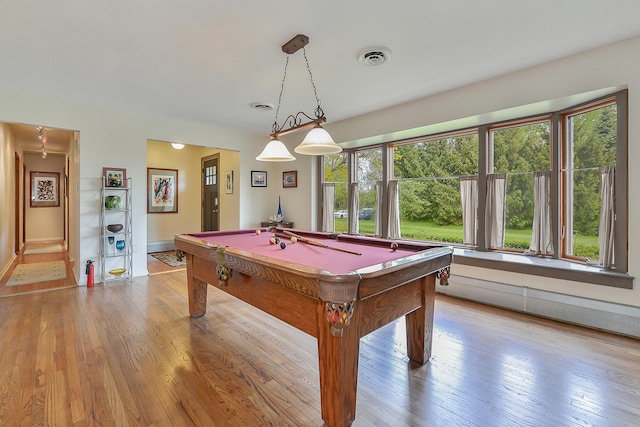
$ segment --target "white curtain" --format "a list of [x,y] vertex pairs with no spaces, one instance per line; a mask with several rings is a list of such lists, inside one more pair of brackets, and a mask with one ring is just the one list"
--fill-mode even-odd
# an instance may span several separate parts
[[359,191],[358,182],[350,184],[350,201],[349,230],[349,234],[358,234],[359,232],[358,212],[359,198]]
[[381,218],[384,211],[383,200],[383,194],[384,190],[383,185],[383,181],[376,181],[376,203],[375,226],[375,236],[382,236],[382,223]]
[[478,176],[467,176],[459,178],[460,188],[462,213],[463,233],[463,243],[470,245],[477,245],[477,217],[478,195]]
[[322,227],[322,231],[327,232],[331,232],[335,231],[334,213],[335,205],[335,184],[331,183],[323,183],[323,212]]
[[486,225],[486,242],[488,248],[502,248],[504,244],[505,214],[506,200],[506,174],[489,174],[487,177],[487,187],[485,215]]
[[394,239],[401,237],[400,224],[399,199],[398,180],[393,180],[389,182],[388,196],[389,198],[389,215],[388,234],[388,238]]
[[614,241],[614,235],[615,213],[614,206],[615,194],[614,190],[615,178],[615,166],[608,166],[600,168],[601,178],[600,190],[601,194],[600,224],[599,227],[599,264],[605,268],[612,268],[615,264]]
[[534,208],[533,227],[529,250],[529,252],[538,255],[549,255],[554,253],[551,220],[550,201],[551,175],[551,171],[536,171],[534,175]]

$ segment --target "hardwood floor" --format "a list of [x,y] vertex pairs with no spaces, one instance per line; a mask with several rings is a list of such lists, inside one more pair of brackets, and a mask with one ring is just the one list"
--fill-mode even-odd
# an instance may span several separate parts
[[[37,254],[24,254],[25,251],[36,244],[27,243],[21,252],[6,273],[0,280],[0,297],[26,293],[39,292],[69,287],[76,287],[77,284],[74,278],[72,270],[73,266],[70,262],[67,252],[63,250],[61,252]],[[17,266],[21,264],[27,264],[54,261],[65,260],[66,274],[66,279],[46,281],[13,286],[6,286],[11,275]],[[42,242],[45,243],[58,243],[62,246],[62,242]]]
[[[24,252],[34,244],[27,243],[21,252],[6,273],[0,280],[0,297],[15,295],[26,293],[41,292],[63,288],[77,286],[72,270],[73,266],[70,261],[66,251],[54,253],[25,255]],[[67,278],[63,280],[46,281],[15,286],[5,286],[17,265],[52,261],[65,260],[66,274]],[[147,268],[150,275],[161,274],[183,270],[187,267],[172,267],[147,254]],[[58,243],[63,244],[60,242],[45,242],[48,243]]]
[[[197,319],[189,319],[185,270],[90,287],[79,287],[0,298],[0,425],[110,426],[321,426],[316,340],[210,286],[207,316]],[[640,426],[640,341],[489,307],[440,295],[436,299],[433,357],[427,365],[417,367],[406,358],[404,322],[397,321],[363,338],[361,347],[356,426]]]

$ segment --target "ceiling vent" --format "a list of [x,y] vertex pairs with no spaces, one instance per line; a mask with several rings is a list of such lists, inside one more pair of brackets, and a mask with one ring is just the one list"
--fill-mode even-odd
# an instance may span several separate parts
[[252,109],[260,111],[268,111],[272,110],[274,106],[272,104],[260,102],[255,102],[250,105]]
[[388,61],[391,57],[391,52],[388,48],[382,47],[370,47],[360,52],[358,59],[364,64],[370,66],[375,66],[380,65]]

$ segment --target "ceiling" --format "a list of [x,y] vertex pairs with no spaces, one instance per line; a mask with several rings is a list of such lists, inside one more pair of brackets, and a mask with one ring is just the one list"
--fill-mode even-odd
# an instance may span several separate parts
[[[287,55],[280,50],[281,46],[298,33],[310,37],[306,52],[328,124],[486,79],[610,43],[640,35],[640,0],[548,0],[526,1],[500,0],[402,0],[392,3],[387,0],[327,0],[320,2],[285,0],[274,2],[258,0],[159,2],[155,0],[84,2],[75,0],[39,1],[5,1],[0,16],[0,87],[116,109],[136,111],[263,134],[270,133],[275,111],[257,111],[249,107],[254,102],[277,104]],[[302,50],[290,56],[279,120],[302,110],[312,116],[315,100]],[[360,52],[371,46],[388,47],[392,58],[380,66],[367,66],[357,60]]]

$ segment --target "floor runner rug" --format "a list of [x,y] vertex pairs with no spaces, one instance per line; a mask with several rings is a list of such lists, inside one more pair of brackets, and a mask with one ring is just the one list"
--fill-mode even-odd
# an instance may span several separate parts
[[186,266],[186,257],[183,257],[182,261],[178,261],[174,251],[168,251],[164,252],[161,252],[149,254],[155,258],[159,260],[172,267]]
[[52,244],[35,244],[31,245],[24,251],[24,255],[38,254],[53,253],[62,252],[62,248],[60,243],[56,243]]
[[46,281],[61,280],[66,278],[66,270],[64,261],[52,261],[48,262],[27,264],[21,264],[16,267],[5,286],[14,286],[26,284],[35,283]]

